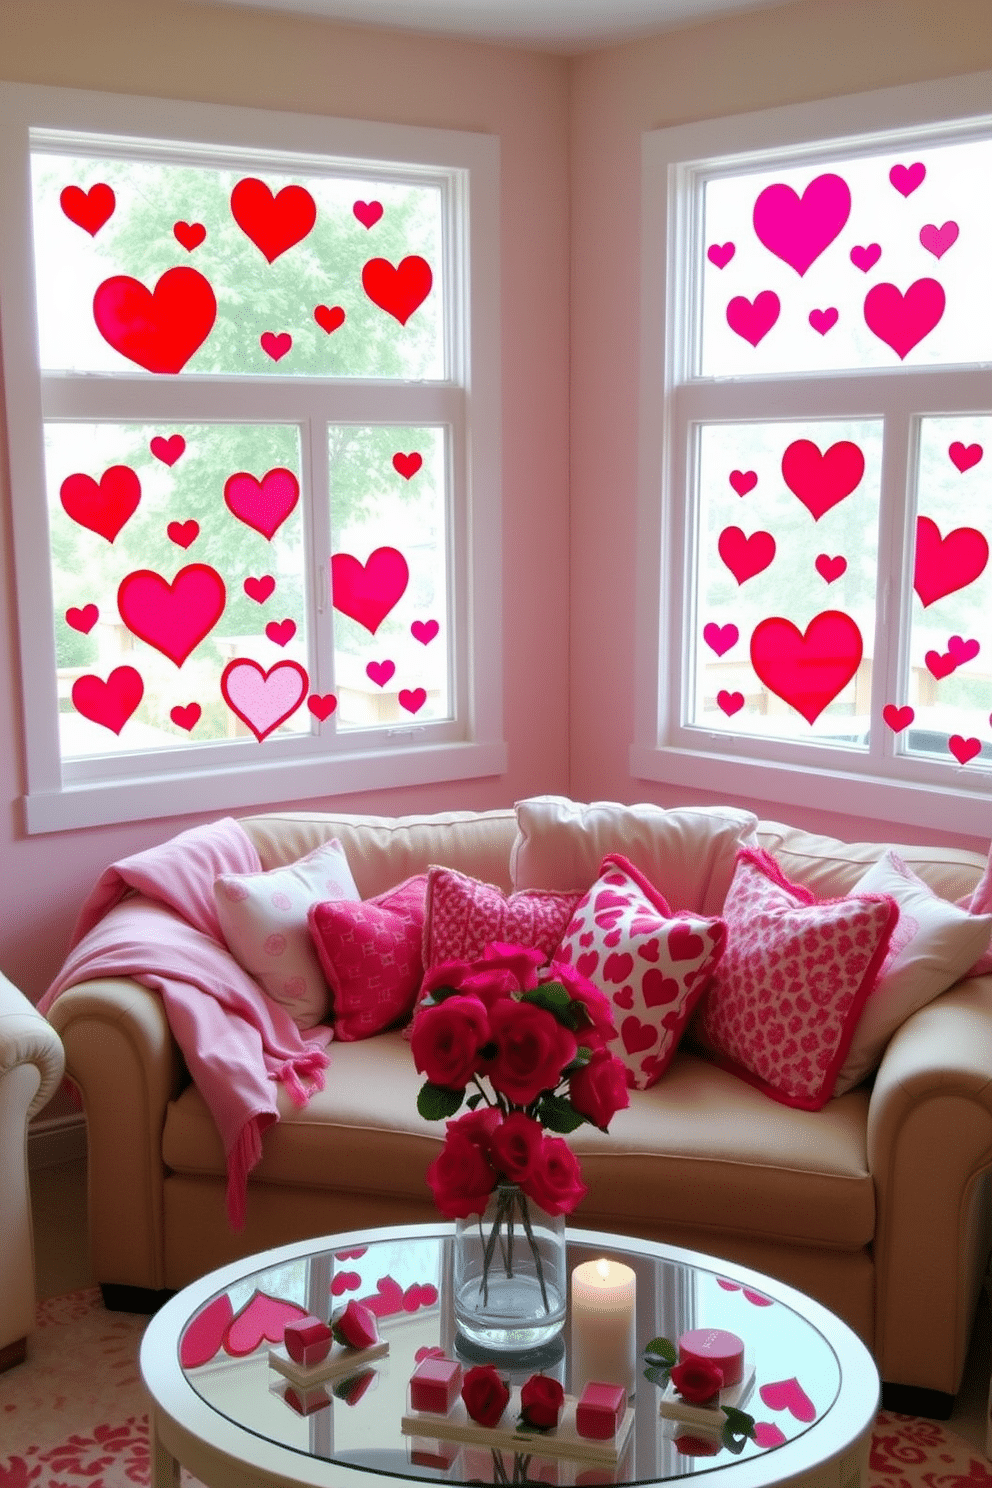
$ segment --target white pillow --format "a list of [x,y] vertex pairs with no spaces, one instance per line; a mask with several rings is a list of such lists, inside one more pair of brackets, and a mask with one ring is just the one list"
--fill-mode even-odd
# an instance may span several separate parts
[[333,839],[292,864],[256,874],[224,874],[214,882],[214,897],[221,928],[231,953],[245,971],[255,978],[272,1000],[282,1005],[302,1031],[316,1026],[328,1013],[330,994],[310,937],[307,916],[312,903],[329,900],[359,901],[360,897],[339,839]]
[[974,915],[935,894],[907,865],[891,848],[858,881],[851,893],[880,892],[891,896],[899,906],[900,916],[876,984],[866,1002],[833,1093],[837,1097],[861,1082],[877,1066],[892,1035],[911,1014],[936,998],[967,972],[988,946],[992,930],[992,915]]

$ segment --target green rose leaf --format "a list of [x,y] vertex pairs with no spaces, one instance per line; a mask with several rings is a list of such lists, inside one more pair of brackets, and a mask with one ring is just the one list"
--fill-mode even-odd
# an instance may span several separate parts
[[644,1369],[644,1377],[650,1382],[664,1389],[669,1382],[670,1370],[668,1366],[656,1365],[652,1365]]
[[465,1095],[465,1089],[451,1089],[433,1084],[429,1080],[421,1088],[417,1098],[417,1110],[424,1119],[432,1121],[441,1120],[453,1115],[461,1106]]
[[547,1093],[541,1096],[537,1106],[537,1118],[548,1130],[561,1134],[569,1134],[582,1125],[586,1118],[574,1109],[570,1101],[563,1097]]
[[734,1455],[739,1455],[748,1439],[754,1437],[754,1418],[734,1407],[726,1406],[723,1408],[726,1419],[721,1435],[722,1445]]
[[677,1350],[671,1341],[663,1337],[656,1337],[648,1342],[644,1349],[645,1360],[650,1364],[663,1364],[669,1368],[677,1362]]
[[551,1013],[560,1024],[573,1031],[579,1026],[574,1009],[582,1005],[574,1003],[567,990],[558,982],[547,982],[524,992],[520,1000],[530,1003]]

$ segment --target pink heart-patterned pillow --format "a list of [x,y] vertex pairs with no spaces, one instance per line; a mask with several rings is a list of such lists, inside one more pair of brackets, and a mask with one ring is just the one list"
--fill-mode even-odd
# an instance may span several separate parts
[[427,875],[420,874],[373,898],[355,903],[346,901],[320,902],[310,907],[308,921],[311,938],[332,994],[332,1014],[336,1039],[351,1042],[379,1033],[411,1012],[423,975],[421,947],[424,921]]
[[629,1086],[643,1090],[658,1081],[671,1061],[682,1033],[722,954],[727,931],[721,919],[688,913],[673,916],[666,901],[645,876],[620,854],[609,854],[602,861],[599,878],[579,902],[551,964],[565,962],[583,974],[611,1001],[618,1037],[610,1048],[626,1065]]
[[559,942],[580,895],[573,893],[527,889],[507,896],[501,889],[445,867],[433,866],[429,869],[423,945],[424,972],[443,961],[474,961],[494,942],[540,950],[548,960]]

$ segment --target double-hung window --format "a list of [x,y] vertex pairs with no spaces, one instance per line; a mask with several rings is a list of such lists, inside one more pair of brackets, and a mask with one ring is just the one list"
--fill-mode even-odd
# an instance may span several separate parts
[[28,778],[26,824],[35,831],[499,773],[505,764],[501,732],[497,141],[489,136],[14,86],[0,89],[0,288]]
[[992,827],[992,280],[989,268],[992,237],[992,79],[987,75],[652,132],[644,137],[638,714],[633,773],[716,791],[981,834]]

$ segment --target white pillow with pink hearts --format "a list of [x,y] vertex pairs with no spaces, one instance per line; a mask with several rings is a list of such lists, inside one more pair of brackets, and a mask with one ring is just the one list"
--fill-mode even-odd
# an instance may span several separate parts
[[665,899],[643,874],[620,854],[608,854],[602,861],[599,877],[577,905],[553,961],[573,966],[610,1000],[618,1033],[610,1048],[626,1065],[628,1085],[643,1090],[657,1082],[672,1060],[682,1034],[721,957],[727,937],[723,919],[686,912],[673,915]]

